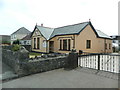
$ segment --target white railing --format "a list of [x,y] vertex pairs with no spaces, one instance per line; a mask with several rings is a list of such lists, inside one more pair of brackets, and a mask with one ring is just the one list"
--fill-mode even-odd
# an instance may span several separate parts
[[119,73],[120,63],[120,55],[113,55],[109,54],[111,55],[107,54],[96,54],[94,55],[82,55],[78,57],[78,66],[90,68],[101,70],[106,71],[117,73]]

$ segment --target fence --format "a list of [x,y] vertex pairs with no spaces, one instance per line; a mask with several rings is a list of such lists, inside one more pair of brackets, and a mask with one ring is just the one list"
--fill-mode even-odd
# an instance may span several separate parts
[[80,55],[78,59],[78,66],[84,67],[91,68],[99,70],[107,71],[117,73],[119,73],[120,63],[120,55],[108,54],[90,54],[88,55]]

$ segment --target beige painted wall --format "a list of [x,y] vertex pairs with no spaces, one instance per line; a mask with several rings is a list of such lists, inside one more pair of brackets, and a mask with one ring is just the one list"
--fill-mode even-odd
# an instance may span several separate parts
[[60,40],[67,39],[71,39],[71,49],[73,49],[73,42],[72,38],[73,40],[73,35],[64,35],[62,36],[58,36],[51,39],[50,41],[54,41],[54,52],[65,53],[69,53],[71,51],[65,51],[59,50],[60,48]]
[[[82,50],[85,52],[96,53],[104,53],[108,52],[112,52],[112,51],[112,47],[111,48],[111,49],[107,49],[106,52],[105,52],[105,48],[104,50],[105,46],[105,39],[106,41],[106,43],[109,44],[110,42],[111,46],[113,45],[112,44],[112,40],[106,39],[101,38],[97,38],[97,37],[92,29],[90,25],[89,25],[78,35],[76,35],[75,47],[77,51]],[[90,49],[86,49],[86,40],[91,40],[91,48]],[[109,45],[107,45],[108,47],[107,48],[109,48]]]

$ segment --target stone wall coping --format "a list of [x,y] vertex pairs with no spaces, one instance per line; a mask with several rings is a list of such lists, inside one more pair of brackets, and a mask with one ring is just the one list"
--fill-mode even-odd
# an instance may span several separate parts
[[56,59],[61,58],[65,58],[67,56],[56,56],[58,57],[53,57],[41,58],[37,58],[27,61],[29,62],[33,62],[44,61]]

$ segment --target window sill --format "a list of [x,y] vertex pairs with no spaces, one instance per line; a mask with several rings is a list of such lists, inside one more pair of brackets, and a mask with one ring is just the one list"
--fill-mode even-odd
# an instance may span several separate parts
[[88,49],[92,49],[90,48],[85,48]]
[[59,51],[72,51],[70,50],[63,50],[59,49]]

